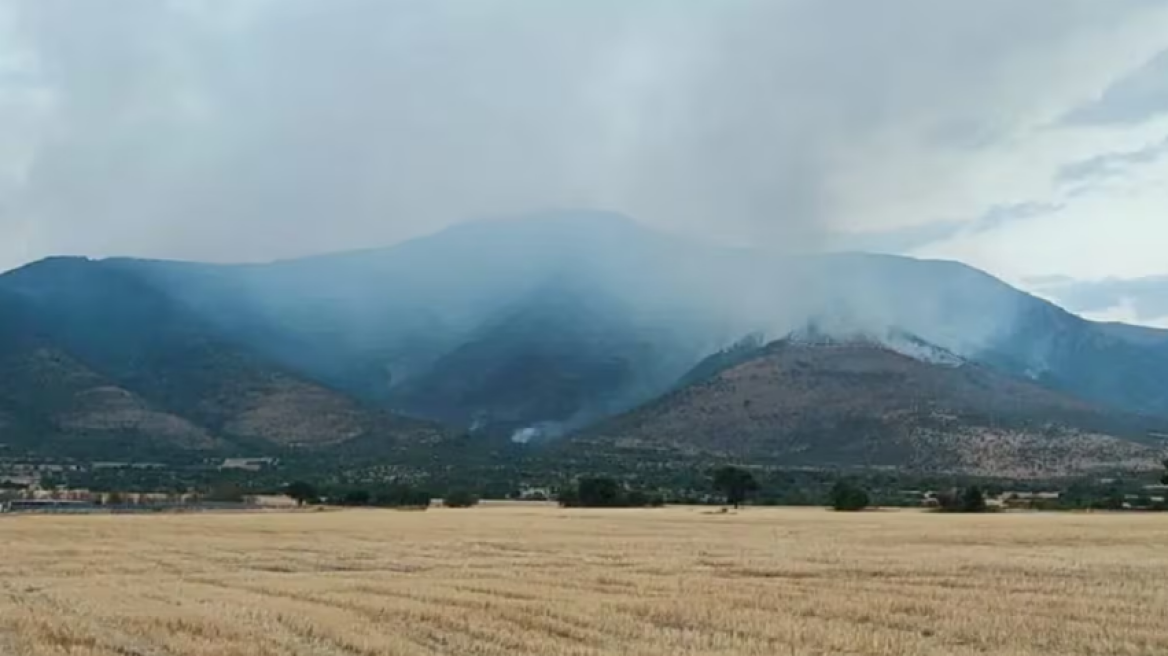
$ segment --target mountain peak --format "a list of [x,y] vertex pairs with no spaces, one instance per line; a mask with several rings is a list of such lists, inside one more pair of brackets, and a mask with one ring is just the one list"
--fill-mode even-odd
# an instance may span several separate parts
[[650,231],[641,224],[627,216],[616,212],[595,210],[565,210],[533,213],[511,216],[493,217],[455,225],[436,235],[498,235],[509,238],[536,239],[567,239],[572,240],[584,238],[625,237]]

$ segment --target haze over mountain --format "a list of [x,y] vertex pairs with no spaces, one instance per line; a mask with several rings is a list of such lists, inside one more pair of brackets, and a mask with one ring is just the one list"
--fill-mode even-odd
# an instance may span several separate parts
[[[648,229],[618,214],[567,212],[467,224],[387,249],[340,254],[261,265],[213,265],[142,260],[52,259],[0,276],[0,327],[5,333],[7,390],[0,402],[7,426],[39,423],[76,437],[100,424],[187,448],[260,443],[322,447],[358,439],[441,440],[440,431],[405,415],[474,431],[511,434],[522,440],[564,435],[642,405],[688,382],[705,359],[752,334],[761,344],[813,325],[820,333],[881,335],[881,342],[925,368],[945,367],[948,360],[978,362],[978,385],[993,388],[978,410],[987,413],[992,400],[1031,399],[1020,412],[1036,418],[1079,402],[1091,412],[1058,414],[1075,430],[1097,430],[1099,417],[1115,414],[1108,426],[1132,426],[1131,415],[1168,415],[1168,349],[1147,330],[1131,331],[1086,321],[958,263],[859,254],[794,257],[698,244]],[[849,388],[861,408],[863,395],[915,397],[921,390],[873,380],[873,387]],[[36,388],[61,401],[52,407],[21,405],[18,391]],[[77,423],[96,404],[119,418]],[[744,432],[764,451],[765,423]],[[827,413],[837,406],[830,395],[817,400]],[[776,432],[774,454],[786,453]],[[966,396],[968,389],[956,385],[953,396]]]

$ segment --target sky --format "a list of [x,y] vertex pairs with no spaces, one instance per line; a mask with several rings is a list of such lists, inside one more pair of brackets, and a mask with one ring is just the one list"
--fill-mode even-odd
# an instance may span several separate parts
[[561,208],[594,208],[621,211],[646,224],[711,242],[751,245],[780,252],[860,249],[963,261],[1086,315],[1168,327],[1168,0],[356,0],[0,0],[0,271],[52,254],[120,255],[217,261],[257,261],[397,243],[462,221]]

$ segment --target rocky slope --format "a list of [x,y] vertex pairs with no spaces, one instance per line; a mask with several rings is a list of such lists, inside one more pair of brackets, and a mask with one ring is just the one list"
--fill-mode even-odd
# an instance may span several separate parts
[[880,340],[859,337],[840,340],[802,335],[753,349],[741,348],[720,366],[705,364],[686,386],[650,404],[609,420],[575,437],[562,447],[568,450],[624,450],[803,466],[901,467],[918,470],[1018,476],[1061,475],[1115,466],[1155,468],[1157,451],[1145,438],[1154,421],[1101,409],[1086,402],[969,362],[920,354],[921,340],[911,340],[917,349],[906,354]]

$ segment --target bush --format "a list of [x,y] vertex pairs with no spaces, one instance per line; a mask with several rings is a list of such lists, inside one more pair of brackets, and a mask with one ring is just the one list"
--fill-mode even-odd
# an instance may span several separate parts
[[240,503],[244,501],[245,495],[245,490],[240,486],[234,483],[228,482],[223,482],[213,486],[205,497],[206,501],[225,503]]
[[962,502],[961,504],[962,512],[969,513],[982,513],[987,512],[988,508],[984,495],[980,488],[974,486],[966,489],[962,496]]
[[302,506],[306,504],[315,503],[319,496],[315,487],[309,483],[302,481],[294,481],[285,488],[285,494],[289,497],[296,501],[298,505]]
[[476,496],[464,490],[448,492],[443,499],[443,506],[450,508],[468,508],[478,505],[480,499]]
[[385,507],[429,508],[432,496],[429,491],[401,484],[395,484],[377,491],[373,495],[372,503],[376,506]]
[[850,482],[841,480],[834,485],[830,494],[832,508],[836,511],[851,512],[862,511],[870,506],[870,498],[867,492]]
[[937,496],[941,512],[958,513],[984,513],[989,511],[983,492],[979,487],[974,486],[961,490],[955,490]]
[[584,478],[579,481],[577,487],[577,498],[582,506],[591,507],[620,507],[623,494],[619,484],[614,479],[598,477],[595,478]]
[[366,506],[370,504],[372,500],[372,495],[368,490],[360,489],[347,491],[340,497],[340,505],[349,506]]
[[627,491],[614,479],[602,477],[586,477],[579,479],[575,487],[568,487],[561,491],[558,500],[562,507],[613,508],[648,507],[660,507],[664,505],[664,499],[659,495],[636,490]]
[[745,502],[750,494],[758,491],[761,487],[750,472],[740,468],[731,466],[725,466],[713,472],[713,486],[724,493],[726,498],[726,503],[737,509],[741,504]]
[[1125,497],[1121,489],[1115,488],[1109,488],[1100,497],[1091,501],[1090,508],[1098,510],[1120,510],[1124,509],[1125,503]]

